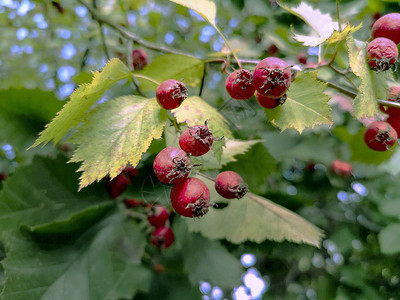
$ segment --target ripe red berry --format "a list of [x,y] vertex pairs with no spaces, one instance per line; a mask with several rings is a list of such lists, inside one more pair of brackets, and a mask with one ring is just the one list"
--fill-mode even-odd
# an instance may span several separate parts
[[140,200],[137,200],[133,198],[127,199],[127,198],[123,200],[124,205],[125,203],[126,208],[131,208],[141,206],[145,205],[144,204],[144,202]]
[[124,174],[131,178],[135,177],[138,173],[138,171],[135,167],[131,166],[128,166],[123,169],[122,174]]
[[[391,87],[390,87],[387,100],[390,101],[398,103],[400,103],[400,86],[393,86]],[[380,105],[379,107],[381,111],[390,115],[390,116],[395,115],[400,115],[400,110],[399,108],[391,107]]]
[[195,156],[199,156],[203,155],[209,151],[213,143],[214,138],[212,133],[207,126],[207,121],[204,126],[198,125],[191,127],[187,128],[180,136],[179,143],[181,148],[188,154]]
[[389,123],[381,121],[376,121],[369,125],[366,129],[364,136],[364,140],[367,146],[373,150],[378,151],[385,151],[392,147],[395,143],[397,139],[397,134],[395,130]]
[[210,194],[209,190],[203,181],[199,179],[195,178],[188,178],[182,182],[175,185],[172,189],[170,195],[172,205],[175,211],[179,214],[186,217],[200,217],[207,213],[209,208],[209,204]]
[[153,205],[147,208],[147,218],[150,224],[156,228],[164,226],[166,222],[169,218],[169,214],[165,206],[159,205]]
[[146,52],[144,50],[140,49],[134,49],[132,53],[132,62],[134,70],[140,70],[144,68],[148,63],[148,56]]
[[152,244],[157,248],[163,250],[167,249],[169,247],[173,244],[174,240],[174,234],[171,228],[163,226],[163,227],[156,228],[152,234],[151,239]]
[[394,128],[396,132],[398,137],[400,136],[400,115],[396,114],[398,115],[389,115],[389,116],[386,121],[388,123]]
[[223,197],[228,199],[232,199],[236,198],[239,199],[243,197],[248,191],[248,187],[240,175],[235,172],[231,171],[226,171],[221,173],[216,177],[215,186],[216,191]]
[[278,98],[284,95],[288,88],[290,84],[291,80],[291,72],[290,68],[285,61],[278,58],[272,57],[267,57],[258,63],[254,71],[253,77],[255,86],[258,92],[266,96],[273,98]]
[[287,97],[286,94],[285,94],[279,98],[275,99],[276,98],[271,98],[263,95],[257,92],[256,97],[257,100],[260,105],[265,108],[270,109],[277,107],[279,104],[283,104],[286,100]]
[[271,44],[268,48],[267,50],[267,54],[270,56],[274,55],[278,53],[279,49],[275,44]]
[[1,173],[0,174],[0,181],[2,181],[8,178],[8,174],[3,172]]
[[121,195],[127,188],[130,185],[131,181],[127,176],[123,174],[120,174],[111,180],[108,178],[106,178],[106,183],[105,181],[106,188],[111,198],[114,199]]
[[300,54],[299,52],[297,58],[299,62],[299,63],[304,64],[308,63],[307,62],[308,57],[306,53],[302,52],[300,52]]
[[179,107],[186,98],[187,98],[188,94],[186,86],[182,82],[172,79],[168,79],[159,85],[156,91],[156,97],[159,104],[165,109],[170,110]]
[[347,177],[352,175],[352,168],[350,164],[339,160],[336,160],[332,162],[330,166],[330,171],[334,174],[340,176]]
[[378,19],[374,24],[372,28],[372,37],[375,38],[382,37],[387,38],[391,40],[396,44],[400,44],[400,13],[391,13],[386,15],[385,15]]
[[182,181],[187,178],[190,172],[192,165],[187,153],[180,149],[175,147],[168,147],[161,150],[156,157],[153,164],[153,168],[155,173],[157,177],[161,182],[171,184],[175,184]]
[[367,46],[367,52],[366,56],[369,66],[373,69],[377,71],[383,71],[387,70],[396,63],[398,56],[398,51],[397,47],[395,43],[389,39],[385,38],[376,38],[370,42]]
[[232,98],[240,100],[250,99],[249,98],[254,95],[255,91],[255,87],[253,83],[253,76],[251,72],[245,69],[240,69],[231,73],[228,77],[225,84],[226,89],[228,93]]

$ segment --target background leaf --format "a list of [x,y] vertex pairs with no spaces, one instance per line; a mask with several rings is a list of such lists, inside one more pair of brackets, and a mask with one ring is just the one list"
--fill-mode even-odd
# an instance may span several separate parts
[[391,224],[382,230],[379,234],[379,239],[381,250],[382,253],[387,254],[395,254],[399,252],[400,252],[400,240],[396,238],[400,235],[400,224],[396,223],[395,224]]
[[216,16],[216,8],[215,3],[211,0],[199,0],[195,1],[187,0],[169,0],[171,1],[186,7],[193,10],[203,17],[205,20],[215,27],[216,27],[216,22],[215,24]]

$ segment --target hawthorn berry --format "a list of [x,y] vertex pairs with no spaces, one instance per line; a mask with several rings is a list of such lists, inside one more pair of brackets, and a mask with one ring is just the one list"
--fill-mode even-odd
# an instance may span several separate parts
[[215,188],[218,193],[223,197],[228,199],[232,199],[236,198],[239,199],[243,197],[248,191],[248,185],[244,181],[241,176],[237,173],[232,171],[224,171],[226,172],[219,173],[216,178],[215,184]]
[[157,177],[161,182],[171,184],[175,184],[182,181],[186,179],[190,172],[192,165],[189,157],[187,153],[180,149],[175,147],[168,147],[161,150],[156,157],[153,164],[153,168],[155,173]]
[[106,188],[107,191],[112,199],[114,199],[121,195],[127,188],[131,183],[131,181],[129,177],[124,174],[119,174],[113,179],[111,181],[109,177],[107,177],[105,182]]
[[123,201],[124,205],[125,203],[126,208],[131,208],[141,206],[145,205],[144,204],[144,202],[140,200],[137,200],[133,198],[125,198]]
[[279,98],[271,98],[263,95],[257,92],[256,97],[257,100],[260,105],[265,108],[270,109],[277,107],[279,104],[283,104],[286,100],[287,97],[286,94],[285,94]]
[[260,61],[256,66],[253,76],[254,83],[257,91],[265,96],[273,98],[279,98],[284,95],[288,88],[291,82],[291,72],[290,68],[285,61],[278,58],[272,57],[268,57]]
[[151,237],[151,241],[154,246],[159,249],[164,250],[171,246],[173,243],[175,238],[172,229],[169,227],[162,226],[155,229]]
[[379,18],[374,24],[372,28],[372,37],[375,38],[382,37],[387,38],[391,40],[396,44],[400,44],[400,13],[390,13]]
[[205,183],[199,179],[195,178],[187,178],[187,179],[175,185],[172,189],[170,194],[171,202],[172,206],[177,213],[185,217],[200,217],[207,213],[209,208],[210,193]]
[[339,176],[348,177],[352,175],[352,168],[350,164],[339,160],[334,160],[331,164],[329,170],[334,174]]
[[299,63],[303,64],[307,64],[307,61],[308,57],[306,53],[302,52],[300,52],[299,54],[298,52],[297,58]]
[[396,114],[398,115],[389,115],[389,116],[386,121],[388,123],[394,128],[396,132],[398,137],[400,136],[400,115]]
[[[387,100],[390,101],[398,103],[400,103],[400,86],[393,86],[389,88]],[[399,108],[383,106],[384,105],[380,105],[379,107],[381,111],[389,115],[389,116],[396,115],[400,115],[400,110]]]
[[172,79],[168,79],[159,85],[156,91],[156,96],[157,100],[161,107],[165,109],[170,110],[179,107],[182,103],[188,96],[188,92],[185,84],[179,81]]
[[377,71],[384,71],[389,69],[396,63],[398,56],[398,50],[396,44],[392,40],[385,38],[376,38],[370,42],[367,46],[367,52],[366,56],[369,66],[373,69]]
[[140,70],[144,68],[148,63],[148,57],[147,52],[141,49],[134,49],[132,53],[132,62],[134,70]]
[[240,69],[231,73],[227,78],[225,84],[226,89],[229,95],[233,98],[239,100],[243,100],[248,99],[254,95],[255,91],[255,87],[253,83],[253,76],[251,72],[245,69]]
[[138,173],[138,171],[135,167],[131,166],[128,166],[123,169],[122,174],[124,174],[131,178],[135,177]]
[[395,130],[389,123],[381,121],[376,121],[369,125],[366,129],[364,136],[364,140],[367,146],[371,149],[377,151],[385,151],[392,147],[395,143],[397,139],[397,134]]
[[182,150],[183,150],[188,154],[192,156],[199,156],[203,155],[209,151],[212,145],[214,140],[215,140],[212,133],[208,127],[206,121],[204,125],[198,125],[190,127],[183,131],[181,135],[180,134],[179,144]]
[[169,214],[165,206],[156,204],[158,205],[152,205],[147,208],[147,218],[149,223],[153,226],[157,228],[164,226],[166,222],[169,218]]
[[3,172],[1,173],[0,174],[0,182],[7,179],[8,178],[8,174]]

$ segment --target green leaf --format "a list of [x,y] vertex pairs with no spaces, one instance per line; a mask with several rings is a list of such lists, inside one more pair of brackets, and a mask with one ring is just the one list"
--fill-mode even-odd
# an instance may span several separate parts
[[381,212],[385,215],[393,217],[398,217],[400,214],[400,199],[395,199],[397,200],[392,200],[390,201],[386,200],[386,201],[379,204],[379,208]]
[[[246,196],[239,200],[231,200],[226,208],[222,209],[211,209],[204,217],[195,220],[189,219],[186,220],[190,231],[197,232],[210,239],[226,239],[231,242],[237,244],[247,241],[260,243],[266,240],[271,240],[280,242],[286,240],[297,243],[304,243],[319,247],[323,234],[321,230],[298,215],[264,198],[248,192]],[[217,194],[215,191],[213,182],[201,176],[200,178],[206,183],[210,191],[211,199],[216,202],[226,200]]]
[[336,30],[334,30],[333,34],[325,41],[329,44],[330,44],[338,42],[346,39],[349,34],[357,31],[362,27],[362,23],[361,23],[356,27],[352,26],[349,24],[340,32]]
[[35,147],[42,143],[46,144],[52,140],[56,143],[71,129],[79,124],[88,111],[104,93],[106,91],[117,82],[123,79],[130,78],[131,73],[127,67],[119,60],[113,57],[105,66],[101,72],[94,72],[93,79],[90,84],[84,84],[74,91],[69,102],[65,104],[63,108],[51,122],[47,125],[45,130],[41,132],[39,137],[31,147]]
[[331,125],[332,123],[331,109],[328,103],[329,97],[324,92],[326,84],[317,80],[317,72],[302,72],[296,76],[295,80],[291,84],[287,93],[287,99],[285,103],[273,109],[265,109],[266,114],[271,123],[283,130],[290,128],[294,129],[301,133],[306,128],[312,128],[317,125],[326,124]]
[[111,178],[113,178],[118,175],[127,164],[137,165],[142,155],[149,147],[153,139],[161,138],[166,121],[166,111],[160,107],[155,99],[149,99],[133,95],[131,96],[124,96],[108,101],[104,104],[97,107],[85,120],[85,124],[80,127],[78,132],[71,138],[71,142],[79,145],[70,161],[75,162],[84,161],[78,171],[83,171],[80,183],[80,188],[87,186],[96,180],[98,181],[109,173]]
[[2,299],[23,300],[36,299],[63,300],[61,299],[88,300],[130,298],[138,291],[146,291],[149,287],[151,273],[140,264],[146,240],[138,225],[124,216],[120,210],[117,213],[91,227],[74,241],[59,241],[55,244],[51,240],[38,242],[32,235],[35,231],[25,232],[18,231],[6,233],[5,238],[7,258],[2,262],[8,278],[2,294]]
[[[66,158],[51,159],[47,158],[35,157],[31,165],[18,168],[13,175],[8,180],[4,182],[3,188],[0,193],[0,222],[1,234],[6,231],[16,229],[23,225],[32,226],[51,223],[60,224],[60,228],[68,228],[68,231],[75,231],[79,226],[87,224],[103,215],[104,212],[110,210],[113,205],[104,189],[88,189],[79,193],[77,192],[78,182],[78,177],[75,172],[76,168],[76,164],[66,164]],[[61,226],[60,221],[69,222],[79,221],[79,223],[72,223],[68,226]]]
[[179,4],[195,11],[214,27],[216,27],[216,7],[215,3],[211,0],[198,0],[194,1],[190,0],[169,0],[175,3]]
[[[197,96],[193,96],[188,98],[183,102],[181,106],[173,110],[172,111],[178,122],[181,123],[185,122],[188,126],[203,125],[207,121],[208,126],[212,132],[214,137],[219,138],[223,137],[227,138],[231,138],[232,134],[228,126],[227,120],[217,110],[202,99]],[[220,162],[222,155],[222,149],[225,144],[224,138],[223,140],[213,142],[212,150],[215,156]]]
[[[185,85],[194,87],[200,84],[204,73],[204,62],[196,58],[182,55],[171,54],[162,55],[156,56],[150,65],[146,66],[143,70],[135,72],[137,74],[146,76],[161,83],[162,82],[169,79],[183,80]],[[141,78],[137,78],[140,83],[140,88],[144,91],[156,90],[157,86],[155,83]]]
[[[370,70],[366,60],[366,55],[365,53],[366,43],[356,43],[352,36],[348,35],[346,42],[347,42],[350,66],[354,74],[360,78],[360,83],[358,95],[354,100],[353,110],[353,114],[355,118],[367,117],[371,118],[378,114],[379,112],[376,99],[377,98],[377,85],[373,77],[377,77],[380,83],[385,82],[379,78],[385,76],[384,74],[374,74],[374,72]],[[379,88],[378,93],[382,95],[381,89],[383,88]]]
[[400,239],[398,238],[400,234],[400,223],[395,223],[397,224],[391,224],[385,228],[380,232],[378,237],[380,245],[381,251],[384,254],[395,254],[399,252],[400,252]]

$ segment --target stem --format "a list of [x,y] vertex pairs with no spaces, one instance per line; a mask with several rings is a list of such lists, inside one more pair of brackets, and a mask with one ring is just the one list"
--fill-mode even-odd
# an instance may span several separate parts
[[338,30],[339,32],[343,31],[341,29],[340,12],[340,0],[336,0],[336,6],[338,23]]
[[231,47],[230,43],[229,42],[220,29],[219,29],[216,25],[215,28],[219,34],[220,34],[224,41],[227,47],[229,48],[230,52],[235,59],[239,68],[241,69],[241,63],[236,54]]
[[132,74],[133,77],[135,77],[139,78],[144,79],[153,83],[158,86],[159,85],[161,84],[157,81],[146,76],[137,74]]
[[137,82],[134,76],[132,76],[132,81],[135,87],[138,94],[144,97],[146,97],[146,96],[140,88],[140,87]]
[[205,62],[204,67],[203,74],[200,87],[198,96],[201,97],[205,81],[206,73],[206,69],[207,65]]
[[[105,35],[103,29],[102,21],[98,20],[97,21],[97,22],[99,26],[100,34],[103,47],[104,53],[108,61],[110,58],[106,42],[105,37]],[[92,1],[94,9],[95,8],[97,8],[97,2],[98,1],[94,0]]]

